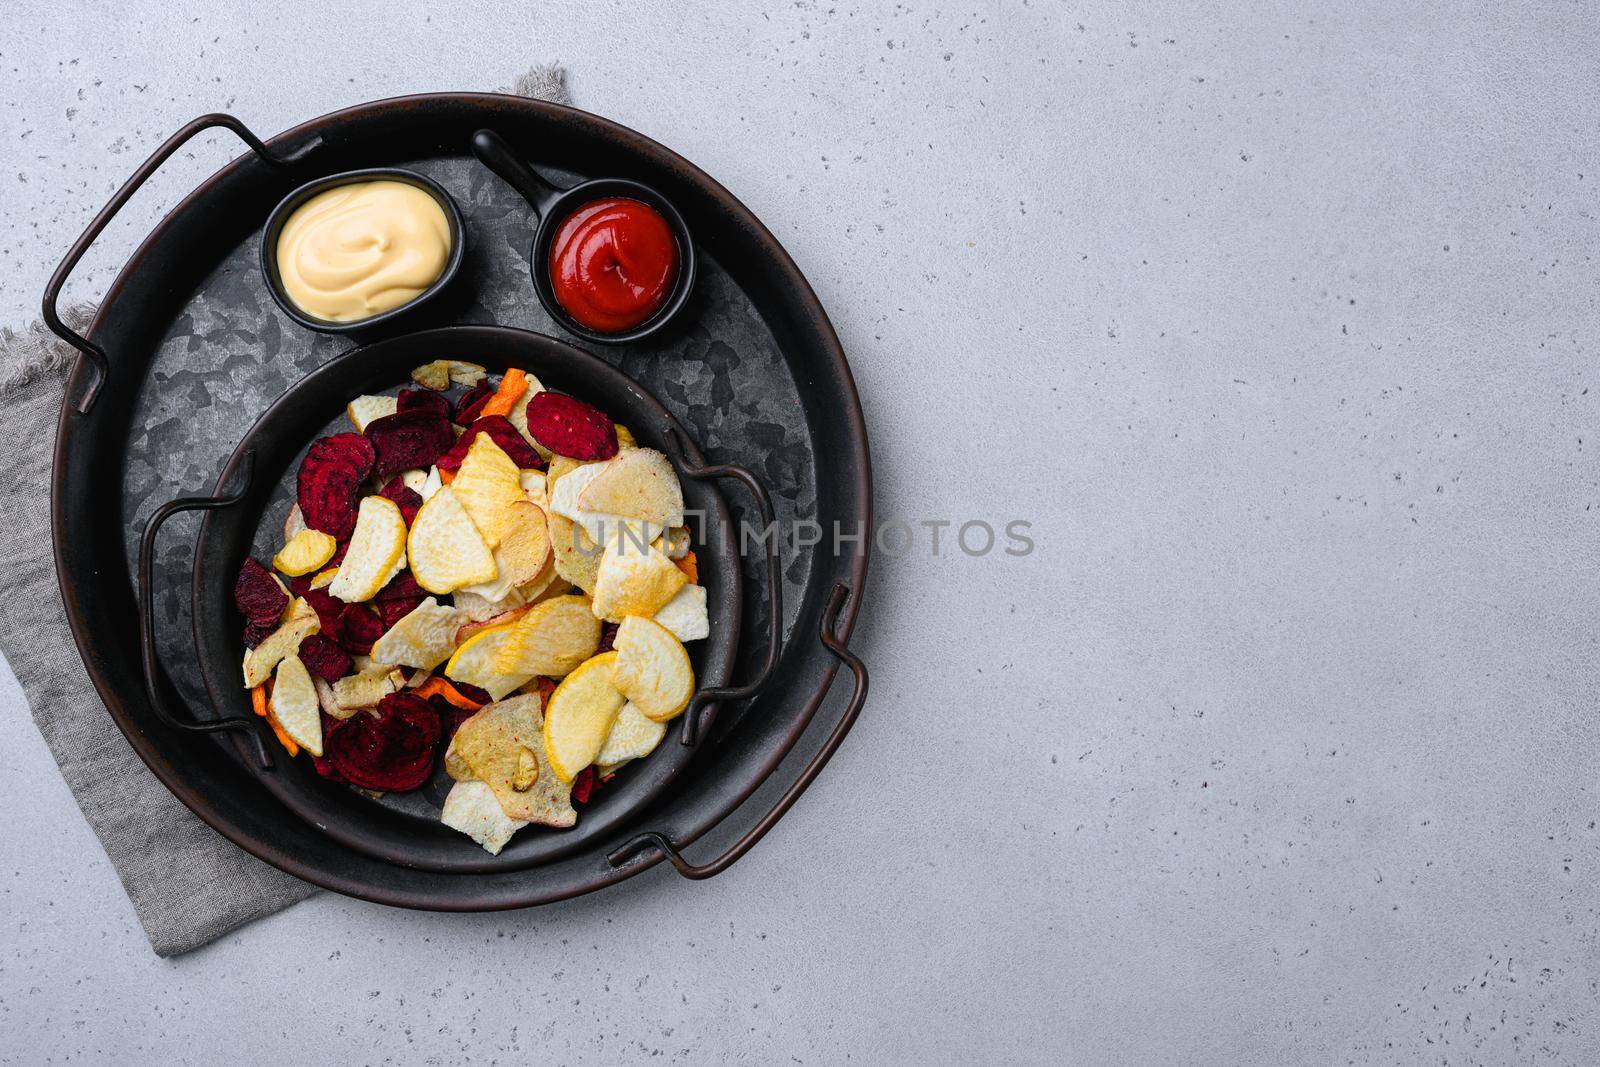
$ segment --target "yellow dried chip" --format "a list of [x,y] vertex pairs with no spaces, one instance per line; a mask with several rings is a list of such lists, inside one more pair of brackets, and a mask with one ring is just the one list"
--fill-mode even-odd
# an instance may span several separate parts
[[480,433],[474,439],[450,487],[486,543],[493,549],[524,518],[518,507],[530,504],[521,486],[519,469],[488,433]]
[[309,589],[324,589],[334,581],[338,573],[338,568],[334,567],[321,571],[312,578],[309,584]]
[[318,695],[309,673],[298,655],[291,655],[282,660],[277,666],[269,705],[272,716],[287,735],[313,755],[320,757],[323,753],[323,740]]
[[514,627],[512,622],[480,631],[462,643],[446,664],[444,672],[448,678],[481,687],[495,700],[501,699],[529,680],[533,674],[510,674],[499,669],[495,661]]
[[275,568],[288,576],[296,577],[309,573],[325,565],[337,549],[336,539],[326,533],[308,528],[299,532],[274,556],[272,561]]
[[627,427],[619,423],[614,425],[619,445],[619,449],[624,450],[631,449],[639,447],[636,438]]
[[[676,471],[665,455],[655,449],[635,448],[620,453],[601,467],[576,494],[575,506],[578,511],[643,521],[653,527],[681,526],[684,518],[684,502]],[[570,517],[581,522],[580,516],[567,512]]]
[[565,517],[550,511],[548,515],[548,525],[556,575],[589,593],[593,593],[601,558],[601,548],[584,530]]
[[450,387],[450,365],[448,360],[437,360],[415,368],[411,372],[411,378],[418,384],[433,391],[444,391]]
[[577,817],[570,804],[570,785],[555,774],[546,754],[539,698],[535,695],[522,695],[485,706],[458,727],[446,756],[446,765],[466,770],[475,778],[489,786],[506,817],[556,826],[571,826]]
[[328,587],[329,594],[348,603],[364,602],[372,597],[406,565],[407,528],[400,509],[392,500],[374,495],[362,498],[358,511],[356,525],[337,575]]
[[491,855],[497,855],[519,828],[528,825],[527,821],[509,818],[504,812],[491,789],[483,782],[474,779],[455,783],[446,797],[441,813],[441,823],[469,836]]
[[490,600],[502,600],[517,588],[542,576],[552,561],[547,521],[544,511],[535,504],[524,499],[512,505],[510,510],[514,523],[503,535],[492,553],[497,570],[496,577],[490,581],[463,587],[463,591],[477,594]]
[[685,586],[665,605],[653,615],[652,619],[670,631],[682,642],[706,638],[710,631],[706,589],[702,586],[692,584]]
[[308,528],[305,523],[302,512],[297,502],[291,506],[286,516],[283,531],[283,541],[288,544],[298,533]]
[[454,384],[470,387],[474,386],[481,382],[486,375],[486,368],[479,364],[456,360],[446,360],[449,381]]
[[665,627],[647,618],[630,616],[622,620],[614,641],[617,658],[611,674],[611,684],[646,716],[658,722],[666,721],[683,712],[694,691],[694,674],[688,653],[681,642]]
[[599,618],[619,622],[626,616],[652,616],[669,602],[688,582],[688,578],[665,553],[652,544],[641,548],[624,530],[619,537],[608,543],[600,559],[595,581],[593,611]]
[[340,679],[333,684],[334,700],[338,706],[351,712],[360,709],[374,707],[386,696],[396,691],[390,671],[383,669],[350,675]]
[[600,621],[593,615],[587,598],[580,596],[561,596],[540,603],[530,609],[515,623],[512,633],[502,646],[496,658],[496,666],[507,675],[523,674],[562,678],[597,652],[601,631]]
[[445,486],[431,496],[417,512],[409,534],[407,547],[412,574],[422,588],[436,594],[445,594],[465,586],[494,579],[496,567],[490,550],[450,486]]
[[455,648],[455,637],[460,621],[455,608],[440,605],[431,595],[381,635],[372,646],[371,656],[377,663],[408,666],[429,670],[447,659]]
[[650,719],[631,701],[621,709],[595,761],[598,772],[606,773],[629,761],[647,756],[659,745],[667,730],[667,724]]
[[625,701],[623,695],[613,687],[609,678],[618,655],[614,650],[591,658],[566,677],[552,694],[545,710],[544,740],[551,767],[563,782],[571,782],[582,769],[595,761]]
[[284,658],[296,653],[303,639],[320,631],[320,622],[314,610],[307,616],[292,616],[296,606],[291,602],[290,609],[291,617],[253,649],[247,650],[243,663],[244,684],[246,688],[252,688],[265,682]]
[[375,420],[395,414],[397,410],[398,397],[383,395],[362,395],[357,397],[347,405],[346,414],[356,431],[364,433],[368,425]]

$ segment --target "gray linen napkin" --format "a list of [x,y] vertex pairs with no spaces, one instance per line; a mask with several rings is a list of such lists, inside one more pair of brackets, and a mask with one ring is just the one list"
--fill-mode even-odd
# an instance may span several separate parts
[[[0,389],[14,446],[0,466],[0,507],[11,520],[0,525],[0,556],[15,566],[0,605],[0,649],[20,682],[35,721],[88,823],[102,842],[155,952],[164,958],[193,950],[250,921],[273,913],[314,893],[316,888],[255,859],[209,828],[169,793],[131,749],[96,696],[76,649],[59,598],[51,548],[49,504],[52,451],[65,374],[77,354],[36,322],[20,330],[0,329]],[[565,69],[548,63],[520,75],[510,92],[569,103]],[[78,330],[86,325],[92,309],[78,305],[64,316]]]

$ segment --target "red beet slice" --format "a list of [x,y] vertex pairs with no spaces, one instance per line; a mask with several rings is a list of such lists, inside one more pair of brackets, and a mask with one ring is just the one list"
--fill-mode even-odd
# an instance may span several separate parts
[[247,648],[254,648],[274,632],[277,628],[276,623],[259,623],[250,621],[245,624],[243,635],[243,642]]
[[276,623],[289,603],[289,598],[266,567],[254,558],[247,558],[241,568],[235,584],[234,597],[236,606],[249,622],[265,625]]
[[405,485],[401,477],[397,475],[384,485],[379,494],[395,503],[400,509],[404,520],[409,527],[423,503],[422,499],[416,491]]
[[345,606],[330,634],[344,650],[352,654],[369,655],[373,644],[384,633],[387,628],[379,617],[363,604],[356,603]]
[[321,631],[337,640],[337,629],[339,620],[347,605],[327,592],[326,588],[320,589],[309,589],[302,595],[318,614]]
[[411,791],[423,785],[431,775],[441,734],[440,716],[427,701],[407,692],[386,695],[378,705],[376,715],[357,714],[337,724],[325,739],[325,755],[334,770],[345,780],[358,787],[389,792]]
[[310,673],[320,676],[329,683],[335,682],[351,673],[352,663],[350,656],[325,634],[318,633],[304,638],[299,647],[299,656]]
[[609,623],[603,623],[599,645],[596,654],[608,652],[614,650],[614,642],[619,629],[619,624]]
[[377,601],[376,604],[385,632],[422,603],[423,597],[415,598],[400,598]]
[[451,448],[438,458],[437,464],[440,469],[453,471],[459,469],[476,436],[486,432],[520,469],[544,469],[545,464],[542,458],[528,443],[505,416],[491,415],[473,422]]
[[450,402],[442,395],[427,389],[408,389],[401,390],[397,398],[397,411],[402,412],[413,410],[422,410],[431,412],[448,420],[451,414]]
[[376,468],[379,475],[385,477],[413,468],[428,468],[454,443],[454,435],[448,420],[431,411],[414,409],[374,420],[366,426],[365,433],[376,451]]
[[574,779],[571,794],[572,801],[576,803],[588,803],[596,782],[595,768],[591,765],[584,768]]
[[465,709],[452,704],[442,696],[433,696],[428,698],[428,702],[439,716],[441,724],[441,741],[447,744],[462,724],[476,712],[471,709]]
[[607,460],[616,455],[619,449],[615,425],[607,415],[592,406],[572,397],[543,390],[533,396],[526,408],[528,429],[533,439],[556,454],[580,460]]
[[462,426],[468,426],[479,417],[482,408],[497,390],[485,379],[470,389],[458,400],[453,421]]
[[371,472],[375,458],[374,446],[360,433],[343,433],[316,440],[311,446],[298,474],[298,501],[306,525],[343,540],[349,537],[355,526],[358,492]]
[[414,599],[419,602],[428,595],[415,580],[409,570],[402,570],[381,589],[373,599],[378,602],[395,599]]

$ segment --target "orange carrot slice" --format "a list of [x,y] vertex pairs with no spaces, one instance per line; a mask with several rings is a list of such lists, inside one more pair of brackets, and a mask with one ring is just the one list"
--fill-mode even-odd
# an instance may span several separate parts
[[450,484],[456,478],[456,472],[440,468],[438,472],[441,480],[441,484],[446,485]]
[[447,680],[438,676],[434,676],[412,690],[413,694],[424,699],[437,695],[441,696],[454,706],[467,710],[475,711],[484,706],[469,699],[462,694]]
[[683,557],[674,561],[677,567],[687,576],[690,583],[697,583],[698,579],[697,557],[693,550],[689,550]]
[[492,415],[507,416],[528,387],[527,375],[522,369],[512,368],[507,370],[496,393],[486,402],[480,410],[479,418]]
[[251,700],[254,713],[264,717],[268,715],[268,697],[265,684],[255,686],[251,690]]

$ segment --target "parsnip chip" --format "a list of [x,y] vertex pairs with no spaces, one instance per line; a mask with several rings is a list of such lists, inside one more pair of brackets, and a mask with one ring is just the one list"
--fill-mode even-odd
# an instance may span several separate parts
[[541,603],[528,610],[515,624],[511,635],[503,644],[496,658],[496,668],[509,675],[541,675],[552,678],[564,677],[597,652],[602,626],[592,612],[587,598],[580,596],[561,596]]
[[357,397],[347,405],[346,413],[357,432],[364,432],[369,424],[376,420],[396,413],[398,401],[396,396],[376,395],[362,395]]
[[253,649],[247,650],[243,663],[244,683],[247,689],[263,684],[273,673],[278,664],[287,656],[295,654],[302,640],[320,630],[320,620],[313,610],[309,616],[294,616],[295,606],[292,602],[289,609],[291,617]]
[[523,394],[515,401],[511,409],[507,414],[507,418],[529,444],[546,460],[550,460],[553,454],[533,438],[529,430],[526,415],[528,404],[532,397],[543,390],[543,386],[533,374],[525,372],[527,387]]
[[278,571],[291,577],[298,577],[316,570],[324,565],[334,554],[337,549],[337,542],[332,536],[320,531],[305,529],[296,534],[273,558],[273,565]]
[[404,486],[419,494],[428,480],[428,472],[414,468],[404,471],[400,476]]
[[689,530],[683,526],[675,526],[666,531],[662,539],[662,547],[668,556],[674,560],[681,559],[686,556],[690,548],[691,538]]
[[272,716],[287,735],[314,756],[323,755],[323,738],[317,692],[310,675],[303,663],[297,655],[289,655],[277,665],[269,706]]
[[520,471],[519,479],[523,489],[529,500],[543,508],[548,508],[548,498],[545,472],[534,470],[525,469]]
[[551,513],[566,518],[577,525],[594,545],[602,545],[624,533],[639,545],[647,544],[663,533],[667,526],[639,518],[588,508],[581,503],[591,485],[599,481],[619,458],[609,461],[586,463],[564,472],[549,492]]
[[460,725],[451,741],[446,764],[465,768],[477,779],[488,785],[506,817],[555,826],[571,826],[577,819],[570,803],[570,785],[555,774],[546,754],[539,698],[535,695],[520,695],[485,706]]
[[285,519],[283,531],[283,539],[285,543],[291,542],[298,533],[309,528],[305,523],[302,511],[297,502],[290,507]]
[[499,700],[529,680],[532,674],[510,674],[499,669],[495,660],[513,630],[513,624],[508,623],[478,632],[462,644],[450,658],[443,671],[448,678],[477,686],[488,692],[492,700]]
[[492,855],[497,855],[521,827],[528,825],[528,821],[509,818],[501,807],[493,791],[487,784],[474,779],[455,783],[446,797],[441,814],[441,823],[465,834]]
[[687,577],[664,552],[651,544],[640,550],[624,530],[621,535],[606,545],[597,570],[593,598],[593,610],[597,617],[616,622],[629,615],[650,617],[668,603],[688,582]]
[[486,621],[525,605],[528,599],[520,589],[513,589],[508,595],[498,600],[491,601],[484,597],[462,590],[457,591],[453,597],[455,608],[464,619],[476,623]]
[[490,581],[463,587],[463,591],[497,601],[505,598],[515,589],[543,575],[551,563],[551,550],[546,515],[538,505],[524,499],[510,506],[514,521],[491,552],[497,568],[496,577]]
[[338,704],[332,685],[320,677],[313,675],[312,680],[317,693],[318,701],[322,711],[337,719],[344,719],[355,713],[356,709],[344,707]]
[[492,549],[522,520],[518,507],[529,503],[521,486],[519,469],[488,433],[480,433],[474,439],[450,487],[488,546]]
[[436,391],[446,391],[450,385],[450,360],[437,360],[415,368],[411,372],[411,379],[426,388]]
[[692,584],[683,586],[677,594],[652,616],[653,620],[672,632],[682,642],[702,639],[708,636],[710,631],[706,589],[702,586]]
[[411,570],[419,585],[429,592],[444,595],[464,586],[491,580],[496,576],[496,567],[490,549],[449,485],[431,496],[417,513],[409,535],[408,548]]
[[[656,449],[634,448],[620,453],[602,466],[598,474],[592,476],[576,495],[575,506],[581,512],[639,520],[658,528],[682,526],[684,518],[684,502],[676,471],[668,458]],[[581,522],[578,516],[569,513],[568,517]]]
[[421,484],[416,489],[419,496],[425,502],[442,488],[443,482],[437,466],[432,466]]
[[687,651],[677,637],[660,624],[646,618],[630,616],[621,621],[614,643],[617,658],[611,673],[611,684],[647,717],[658,722],[666,722],[683,711],[694,692],[694,673]]
[[334,699],[339,708],[346,709],[347,714],[335,717],[348,718],[355,710],[375,707],[382,699],[396,690],[388,668],[379,669],[347,676],[334,683],[333,687]]
[[348,603],[359,603],[370,599],[406,565],[407,528],[400,509],[392,500],[374,495],[362,498],[358,511],[356,525],[337,575],[328,587],[329,594]]
[[595,761],[599,773],[604,774],[622,764],[649,755],[660,743],[667,731],[667,724],[650,719],[634,704],[629,701],[620,711]]
[[334,581],[338,573],[338,568],[334,567],[322,571],[313,576],[308,587],[313,590],[324,589]]
[[471,387],[476,385],[483,380],[486,375],[486,368],[479,364],[456,360],[447,360],[447,374],[451,383],[464,386]]
[[600,546],[580,527],[567,518],[552,510],[548,514],[548,524],[555,571],[560,577],[588,593],[594,590],[602,552]]
[[566,677],[552,694],[545,710],[544,740],[551,767],[562,781],[570,783],[583,768],[594,762],[625,701],[623,696],[611,683],[610,676],[617,657],[617,652],[609,652],[591,658]]
[[372,659],[381,664],[403,665],[428,670],[449,658],[455,647],[455,639],[460,620],[457,611],[452,607],[440,605],[431,595],[386,631],[372,646]]

